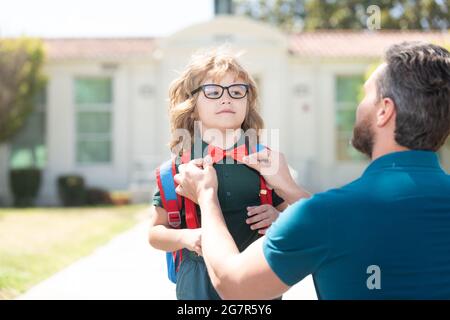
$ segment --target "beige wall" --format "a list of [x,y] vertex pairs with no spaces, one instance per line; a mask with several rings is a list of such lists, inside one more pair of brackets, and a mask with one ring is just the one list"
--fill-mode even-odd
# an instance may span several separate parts
[[[109,190],[128,188],[129,165],[132,145],[130,141],[130,114],[129,110],[131,92],[128,65],[119,63],[116,70],[103,71],[101,62],[72,61],[65,63],[50,63],[47,68],[47,73],[49,77],[47,104],[47,155],[48,159],[45,174],[44,201],[54,202],[56,198],[56,178],[62,174],[81,174],[86,178],[86,185],[105,188]],[[112,130],[113,138],[113,151],[111,164],[77,164],[76,159],[76,111],[74,103],[74,79],[78,76],[111,76],[113,80],[114,99],[112,112],[113,116]]]

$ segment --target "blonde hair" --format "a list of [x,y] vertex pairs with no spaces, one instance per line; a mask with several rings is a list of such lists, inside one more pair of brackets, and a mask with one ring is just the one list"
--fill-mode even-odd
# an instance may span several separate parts
[[[259,107],[258,93],[255,82],[251,76],[240,64],[237,60],[237,56],[223,48],[216,48],[216,49],[200,52],[193,56],[186,69],[182,72],[180,76],[171,83],[169,91],[169,116],[172,136],[169,144],[171,151],[184,139],[175,133],[179,129],[187,129],[191,136],[191,142],[194,138],[195,110],[198,94],[192,96],[191,92],[199,87],[206,77],[211,76],[214,80],[221,79],[228,72],[235,73],[236,78],[240,78],[249,85],[249,90],[247,100],[247,110],[245,119],[241,126],[245,133],[249,129],[254,129],[258,135],[260,130],[264,125],[263,121],[258,111]],[[190,146],[184,145],[183,148],[189,148]]]

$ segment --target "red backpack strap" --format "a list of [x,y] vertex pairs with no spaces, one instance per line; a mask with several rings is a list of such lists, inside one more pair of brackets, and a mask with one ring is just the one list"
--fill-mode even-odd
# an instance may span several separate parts
[[181,217],[180,213],[181,205],[181,198],[176,194],[175,190],[176,186],[173,178],[174,174],[175,164],[175,159],[164,162],[156,171],[156,176],[157,184],[159,189],[162,202],[164,208],[167,212],[169,225],[174,228],[179,228],[181,224]]
[[[200,223],[198,217],[195,203],[189,199],[188,198],[184,198],[184,205],[186,222],[187,228],[191,229],[195,229],[200,227]],[[181,159],[182,163],[186,163],[190,161],[190,151],[184,153]]]
[[266,204],[273,205],[272,194],[273,190],[272,190],[268,188],[264,178],[260,174],[260,196],[261,204]]
[[[268,188],[265,180],[261,174],[260,177],[260,190],[259,197],[260,195],[261,204],[267,204],[272,205],[273,203],[272,196],[273,190]],[[265,149],[269,149],[269,148],[261,144],[256,144],[256,146],[252,148],[251,149],[251,153],[254,153],[259,152]]]
[[195,203],[189,199],[184,197],[185,201],[185,209],[186,223],[188,228],[191,229],[195,229],[200,227],[200,225],[196,209]]

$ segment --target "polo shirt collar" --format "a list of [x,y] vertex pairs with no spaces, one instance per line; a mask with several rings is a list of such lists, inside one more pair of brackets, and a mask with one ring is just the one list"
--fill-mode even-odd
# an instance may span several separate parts
[[420,167],[424,167],[432,169],[437,169],[442,170],[441,166],[440,166],[438,157],[436,153],[431,151],[413,150],[409,150],[407,151],[403,151],[390,153],[378,158],[371,163],[366,169],[363,174],[364,175],[383,169],[392,168]]

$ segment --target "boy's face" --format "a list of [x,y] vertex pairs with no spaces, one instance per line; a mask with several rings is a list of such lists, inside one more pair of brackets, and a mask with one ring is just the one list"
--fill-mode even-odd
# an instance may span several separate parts
[[[237,99],[231,97],[225,88],[221,97],[217,99],[213,99],[207,98],[203,92],[199,92],[196,107],[196,111],[198,118],[202,123],[203,130],[210,129],[217,129],[223,131],[227,129],[239,129],[244,121],[247,109],[248,93],[243,98]],[[226,87],[235,84],[247,84],[240,78],[236,78],[233,73],[228,72],[222,79],[214,81],[211,77],[207,77],[200,85],[211,84],[217,84]],[[236,86],[228,89],[232,95],[239,96],[245,94],[245,88]],[[208,87],[206,90],[213,96],[216,95],[216,96],[220,95],[221,88]]]

